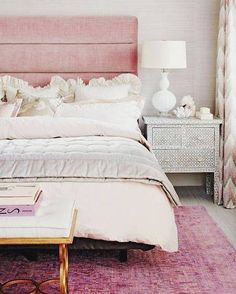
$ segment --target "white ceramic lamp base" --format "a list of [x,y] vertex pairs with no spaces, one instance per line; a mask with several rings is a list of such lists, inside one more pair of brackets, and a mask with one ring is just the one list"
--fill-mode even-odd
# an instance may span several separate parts
[[160,88],[161,90],[154,94],[152,99],[152,103],[155,108],[159,111],[162,116],[167,116],[169,111],[173,109],[175,107],[176,103],[176,98],[174,94],[168,90],[169,86],[168,73],[163,71],[161,74],[162,76],[160,82]]

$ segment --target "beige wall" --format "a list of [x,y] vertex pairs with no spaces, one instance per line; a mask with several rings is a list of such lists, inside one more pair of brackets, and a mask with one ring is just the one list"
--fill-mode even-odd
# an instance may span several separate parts
[[[175,70],[170,74],[171,87],[179,100],[183,95],[192,94],[198,107],[203,106],[207,106],[214,110],[215,76],[216,40],[218,21],[218,17],[220,0],[0,0],[0,14],[5,15],[87,15],[134,15],[138,17],[139,21],[139,41],[140,45],[144,40],[160,39],[179,40],[187,40],[187,46],[188,68],[185,70]],[[144,111],[145,114],[154,114],[155,112],[150,102],[150,98],[158,86],[159,72],[155,70],[147,70],[140,69],[140,75],[143,81],[143,94],[147,97],[147,101]]]

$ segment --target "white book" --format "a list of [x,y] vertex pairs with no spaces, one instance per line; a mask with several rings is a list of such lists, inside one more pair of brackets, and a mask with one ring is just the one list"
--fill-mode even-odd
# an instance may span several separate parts
[[33,185],[27,184],[11,184],[5,183],[7,184],[0,184],[0,204],[3,205],[33,205],[37,199],[39,194],[41,193],[41,188],[37,185],[31,184]]

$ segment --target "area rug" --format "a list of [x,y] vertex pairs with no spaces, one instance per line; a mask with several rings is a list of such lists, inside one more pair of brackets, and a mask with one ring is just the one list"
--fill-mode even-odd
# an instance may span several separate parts
[[[206,212],[205,208],[196,206],[194,207],[179,207],[175,211],[179,234],[179,253],[170,253],[164,252],[157,248],[147,252],[137,250],[129,251],[127,263],[120,263],[113,254],[115,252],[79,254],[75,252],[70,253],[69,281],[70,293],[97,294],[97,293],[112,294],[187,294],[195,293],[204,294],[236,294],[236,251],[229,242],[221,231]],[[56,253],[43,253],[39,254],[38,262],[29,262],[22,256],[11,251],[0,252],[0,282],[3,282],[11,278],[29,276],[38,281],[50,278],[58,274],[58,268]],[[52,294],[57,293],[51,288],[48,293]],[[14,294],[24,294],[14,289]]]

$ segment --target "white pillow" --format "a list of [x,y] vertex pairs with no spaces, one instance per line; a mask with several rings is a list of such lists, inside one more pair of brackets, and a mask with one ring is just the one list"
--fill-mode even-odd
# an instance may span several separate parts
[[55,102],[53,105],[53,100],[56,100],[58,105],[60,104],[61,100],[59,97],[59,89],[55,87],[52,87],[48,86],[43,88],[37,87],[38,88],[29,87],[18,90],[18,95],[16,96],[23,99],[23,100],[21,108],[19,112],[18,116],[54,116],[55,108]]
[[64,80],[62,77],[58,76],[54,76],[51,78],[50,85],[51,87],[55,87],[59,89],[59,94],[62,99],[63,102],[68,103],[74,102],[75,98],[75,94],[77,83],[77,81],[73,79]]
[[17,97],[18,88],[19,89],[24,87],[28,87],[28,83],[20,79],[6,75],[0,77],[0,97],[1,101],[7,102],[14,103]]
[[109,102],[118,101],[129,98],[131,96],[136,95],[140,95],[141,89],[141,82],[139,78],[135,75],[131,74],[122,74],[117,76],[110,80],[106,80],[104,77],[99,78],[95,78],[90,80],[87,86],[85,84],[82,79],[77,78],[77,84],[75,96],[75,101],[86,101],[90,103],[93,102]]
[[60,96],[60,90],[58,86],[54,86],[48,85],[45,87],[33,87],[29,85],[26,81],[13,77],[5,75],[0,78],[0,95],[2,90],[4,93],[5,99],[7,102],[14,103],[18,97],[23,100],[21,106],[18,116],[33,116],[37,115],[44,116],[44,115],[49,116],[53,116],[56,108],[59,104]]
[[0,117],[16,117],[20,109],[22,101],[22,99],[15,99],[17,100],[13,103],[7,102],[0,103]]
[[57,109],[55,113],[55,117],[76,117],[81,118],[103,122],[117,124],[121,125],[125,128],[137,129],[138,125],[137,122],[141,115],[141,111],[137,101],[133,100],[133,101],[122,102],[112,103],[94,103],[90,104],[70,103],[69,104],[65,103],[61,104]]
[[83,100],[87,100],[98,101],[96,100],[103,101],[108,101],[124,99],[124,98],[128,97],[129,93],[130,85],[126,84],[120,84],[122,85],[109,86],[111,87],[105,86],[98,86],[84,85],[77,87],[76,92],[76,100],[79,101]]
[[48,116],[53,117],[57,108],[61,103],[61,101],[58,97],[58,99],[53,99],[40,99],[28,100],[26,103],[26,100],[22,100],[25,101],[21,104],[23,104],[17,116],[21,117],[22,116]]
[[5,94],[5,93],[3,85],[1,79],[0,80],[0,104],[3,98],[4,100]]

